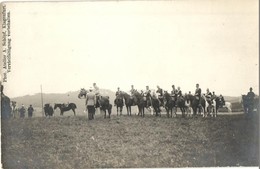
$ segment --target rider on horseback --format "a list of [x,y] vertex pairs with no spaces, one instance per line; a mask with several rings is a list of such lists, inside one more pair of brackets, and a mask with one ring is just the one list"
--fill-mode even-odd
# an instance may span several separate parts
[[199,100],[199,106],[201,106],[201,89],[199,88],[199,84],[196,84],[195,96],[196,100]]
[[149,86],[146,86],[146,90],[143,94],[143,98],[146,106],[148,109],[149,105],[150,107],[152,102],[151,93],[151,89],[150,91]]
[[175,95],[175,90],[176,90],[174,85],[172,85],[172,87],[171,96],[174,97]]
[[115,106],[116,104],[117,99],[123,100],[122,92],[118,86],[117,90],[118,89],[115,95],[116,95],[116,99],[114,101]]
[[94,92],[96,96],[96,108],[99,107],[100,103],[99,105],[100,95],[99,87],[95,84],[97,83],[93,83],[94,91]]
[[220,94],[219,98],[221,107],[223,107],[225,105],[225,101],[223,96]]
[[160,103],[159,103],[162,107],[163,103],[163,89],[158,86],[160,85],[157,85],[157,89],[156,93],[158,93],[158,98]]
[[207,91],[205,97],[206,97],[206,101],[207,101],[209,105],[212,105],[212,94],[207,87]]

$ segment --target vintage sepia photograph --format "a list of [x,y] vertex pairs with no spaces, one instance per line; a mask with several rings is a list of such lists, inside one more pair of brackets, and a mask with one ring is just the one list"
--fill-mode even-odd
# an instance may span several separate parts
[[58,169],[113,168],[148,168],[225,167],[259,167],[259,0],[185,0],[157,1],[102,1],[98,1],[14,2],[2,2],[0,6],[1,32],[1,148],[1,167],[5,169],[42,169],[49,168]]

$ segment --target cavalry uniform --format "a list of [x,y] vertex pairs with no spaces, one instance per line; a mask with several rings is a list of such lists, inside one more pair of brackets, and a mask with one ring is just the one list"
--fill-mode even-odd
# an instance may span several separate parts
[[207,101],[209,104],[210,106],[212,103],[212,93],[211,92],[207,92],[205,96]]
[[[115,95],[116,95],[116,99],[114,101],[115,106],[117,101],[118,100],[123,100],[123,96],[120,94],[123,93],[119,90],[118,90]],[[123,103],[123,105],[124,105],[124,104]]]
[[100,93],[99,86],[98,88],[95,84],[94,86],[94,88],[93,92],[95,93],[96,97],[96,108],[99,107],[100,107],[99,101],[100,99]]
[[163,105],[163,88],[162,90],[159,86],[158,88],[159,89],[155,92],[159,94],[158,96],[159,102],[160,100],[160,105]]
[[90,120],[94,119],[95,109],[95,104],[97,103],[96,99],[96,95],[91,89],[90,92],[87,94],[86,99],[86,107],[88,111],[88,119]]
[[199,101],[199,107],[201,104],[201,90],[198,86],[198,88],[196,88],[195,93],[195,99]]
[[220,105],[223,106],[225,105],[225,101],[223,96],[222,95],[219,97]]
[[152,101],[151,100],[151,92],[149,89],[147,90],[143,93],[143,97],[146,107],[152,106],[151,105]]

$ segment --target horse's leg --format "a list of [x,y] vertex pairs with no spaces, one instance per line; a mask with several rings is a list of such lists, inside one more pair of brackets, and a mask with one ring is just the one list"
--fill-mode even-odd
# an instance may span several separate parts
[[104,111],[104,118],[106,118],[106,108]]
[[72,109],[74,113],[74,117],[76,114],[75,109]]
[[122,115],[123,106],[121,106],[120,109],[120,115]]
[[118,115],[118,105],[117,107],[117,117]]

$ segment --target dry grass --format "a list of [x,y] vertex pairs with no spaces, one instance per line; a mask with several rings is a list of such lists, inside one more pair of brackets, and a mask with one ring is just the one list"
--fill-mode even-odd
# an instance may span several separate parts
[[103,119],[103,117],[98,117],[92,121],[88,121],[85,116],[67,117],[59,117],[47,118],[37,117],[30,119],[12,119],[2,122],[2,161],[4,168],[64,168],[91,168],[126,167],[192,167],[215,166],[257,166],[259,154],[258,149],[259,134],[258,127],[258,117],[247,119],[242,115],[226,116],[220,116],[216,119],[188,118],[184,119],[180,118],[167,118],[164,116],[160,118],[149,116],[142,118],[135,115],[131,117],[125,116],[114,116],[110,119]]

